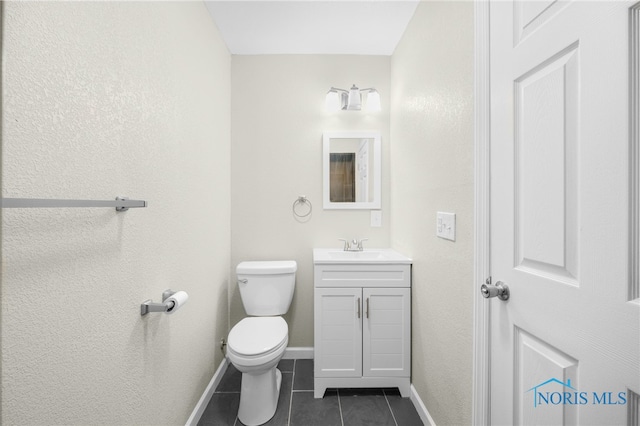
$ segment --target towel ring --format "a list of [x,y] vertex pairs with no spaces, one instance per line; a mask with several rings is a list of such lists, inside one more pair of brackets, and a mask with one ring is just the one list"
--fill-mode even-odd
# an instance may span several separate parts
[[[303,195],[304,196],[300,196],[294,201],[292,206],[293,214],[298,217],[303,218],[309,216],[312,212],[312,205],[310,201]],[[307,205],[308,212],[304,213],[305,214],[299,213],[297,209],[298,205]]]

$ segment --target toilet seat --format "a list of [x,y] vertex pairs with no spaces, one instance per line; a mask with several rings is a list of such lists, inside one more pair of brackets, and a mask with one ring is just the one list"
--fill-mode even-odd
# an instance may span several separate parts
[[228,336],[228,354],[244,365],[255,365],[281,353],[285,348],[288,341],[288,329],[286,321],[281,317],[251,317],[245,318],[233,327]]

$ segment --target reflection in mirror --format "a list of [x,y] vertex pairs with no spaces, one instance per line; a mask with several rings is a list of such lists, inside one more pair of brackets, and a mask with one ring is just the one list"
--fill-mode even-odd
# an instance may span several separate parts
[[355,153],[351,152],[339,153],[330,152],[330,202],[356,202],[355,161],[356,163]]
[[324,209],[375,209],[380,208],[380,132],[325,132],[323,138],[324,192]]

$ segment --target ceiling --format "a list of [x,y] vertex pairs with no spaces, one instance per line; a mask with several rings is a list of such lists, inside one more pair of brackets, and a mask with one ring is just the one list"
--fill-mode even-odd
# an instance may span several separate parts
[[336,0],[326,1],[304,0],[285,1],[205,0],[205,4],[218,27],[231,54],[244,55],[277,54],[347,54],[370,55],[391,55],[404,32],[420,0],[393,0],[389,1],[375,0],[364,0],[348,1]]

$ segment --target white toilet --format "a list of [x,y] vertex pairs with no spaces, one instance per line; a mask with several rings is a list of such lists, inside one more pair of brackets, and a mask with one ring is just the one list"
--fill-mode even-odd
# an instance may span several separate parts
[[244,318],[232,328],[228,336],[227,357],[242,374],[242,380],[238,418],[245,425],[254,426],[266,423],[274,415],[277,405],[282,376],[276,366],[284,354],[288,341],[288,327],[286,321],[280,316],[288,312],[293,296],[297,266],[296,261],[254,261],[237,264],[236,273],[241,296],[245,310],[252,317]]

